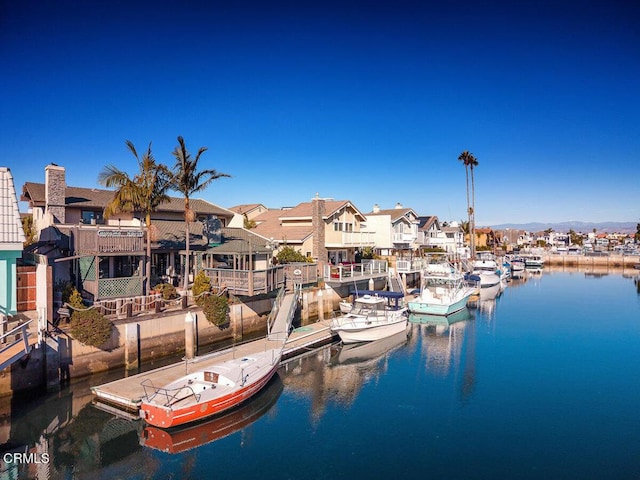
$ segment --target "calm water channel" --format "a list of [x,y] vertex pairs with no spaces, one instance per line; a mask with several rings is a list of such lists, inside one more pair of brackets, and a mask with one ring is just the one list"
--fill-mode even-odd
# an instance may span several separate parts
[[76,479],[332,479],[389,478],[501,479],[640,479],[640,289],[637,276],[616,274],[596,276],[578,272],[546,273],[511,283],[496,299],[486,299],[450,324],[412,323],[407,336],[355,348],[332,346],[315,350],[282,366],[277,377],[261,395],[230,415],[180,431],[166,432],[144,427],[143,423],[120,419],[91,406],[88,387],[111,379],[107,375],[74,384],[62,392],[37,401],[16,400],[2,408],[10,410],[12,419],[5,421],[3,452],[47,453],[48,462],[13,465],[2,462],[1,478]]

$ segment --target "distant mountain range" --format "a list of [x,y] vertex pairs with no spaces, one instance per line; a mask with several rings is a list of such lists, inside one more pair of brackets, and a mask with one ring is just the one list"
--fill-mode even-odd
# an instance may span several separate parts
[[637,222],[593,222],[567,221],[569,222],[551,223],[534,222],[521,224],[508,224],[492,225],[491,228],[497,230],[511,229],[524,230],[530,232],[536,232],[543,231],[549,228],[556,232],[566,233],[572,230],[576,232],[585,233],[593,232],[594,227],[597,233],[635,233],[637,229]]

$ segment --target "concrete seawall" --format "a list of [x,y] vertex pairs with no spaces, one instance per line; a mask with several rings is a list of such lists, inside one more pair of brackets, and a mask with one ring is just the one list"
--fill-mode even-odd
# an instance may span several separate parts
[[577,255],[560,255],[548,254],[543,256],[545,262],[545,266],[559,266],[594,267],[617,268],[633,270],[635,265],[640,263],[640,257],[636,256],[622,255],[607,255],[599,256]]
[[[211,351],[218,344],[223,345],[233,341],[239,342],[266,333],[267,318],[275,299],[263,299],[255,301],[230,305],[229,323],[220,327],[210,324],[198,306],[156,314],[142,315],[127,319],[113,319],[112,337],[101,349],[84,345],[72,338],[67,330],[67,325],[62,325],[62,331],[49,337],[44,345],[40,345],[26,358],[0,372],[0,396],[10,395],[18,391],[27,390],[46,386],[50,389],[58,388],[62,382],[109,370],[126,369],[137,370],[139,366],[163,358],[180,356],[186,354],[185,345],[192,343],[197,351]],[[328,318],[332,312],[338,309],[340,294],[331,288],[310,288],[303,292],[301,318],[303,324],[311,323],[319,317]],[[189,312],[196,318],[193,326],[185,321]],[[193,328],[193,343],[184,333]]]

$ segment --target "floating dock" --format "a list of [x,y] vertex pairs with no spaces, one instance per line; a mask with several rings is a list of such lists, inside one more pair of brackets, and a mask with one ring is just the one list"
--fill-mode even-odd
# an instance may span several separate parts
[[[121,379],[91,388],[96,406],[113,414],[129,418],[138,418],[139,408],[145,394],[142,382],[150,383],[158,386],[165,385],[189,372],[228,360],[242,357],[283,345],[283,340],[271,340],[269,337],[237,345],[230,348],[199,357]],[[320,321],[313,324],[295,329],[287,337],[283,349],[283,360],[306,352],[312,348],[332,342],[336,337],[330,329],[330,321]]]

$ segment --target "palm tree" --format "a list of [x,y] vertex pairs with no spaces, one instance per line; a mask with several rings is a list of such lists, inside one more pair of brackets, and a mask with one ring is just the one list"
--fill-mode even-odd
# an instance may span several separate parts
[[184,140],[182,136],[177,137],[178,144],[172,153],[176,161],[170,180],[171,188],[181,193],[184,198],[185,231],[186,257],[184,275],[184,290],[188,289],[189,260],[190,254],[189,223],[195,220],[194,212],[190,209],[190,197],[195,193],[202,191],[214,180],[224,177],[230,177],[230,175],[218,172],[213,169],[207,169],[198,171],[198,163],[203,153],[209,149],[206,147],[201,147],[193,159],[186,148]]
[[138,163],[139,172],[132,178],[125,172],[112,165],[107,166],[99,173],[98,182],[107,187],[117,189],[113,198],[105,208],[104,213],[105,218],[124,212],[140,212],[144,214],[146,230],[145,292],[149,293],[150,287],[151,257],[151,213],[157,210],[160,205],[169,201],[167,193],[168,187],[168,169],[163,165],[156,163],[151,151],[151,142],[147,150],[140,158],[131,140],[126,140],[125,144],[135,157]]
[[[475,200],[475,194],[474,175],[473,173],[474,167],[478,165],[478,161],[470,152],[465,150],[459,155],[458,160],[464,164],[466,176],[467,202],[467,208],[469,228],[470,238],[470,246],[472,259],[475,257],[475,239],[473,234],[475,231],[474,212]],[[470,203],[469,182],[469,171],[471,171],[471,185],[472,199]]]
[[[475,233],[475,190],[474,173],[474,169],[479,163],[475,157],[471,153],[470,155],[469,166],[470,170],[471,182],[471,219],[471,230]],[[472,249],[472,256],[475,257],[475,237],[474,239]]]

